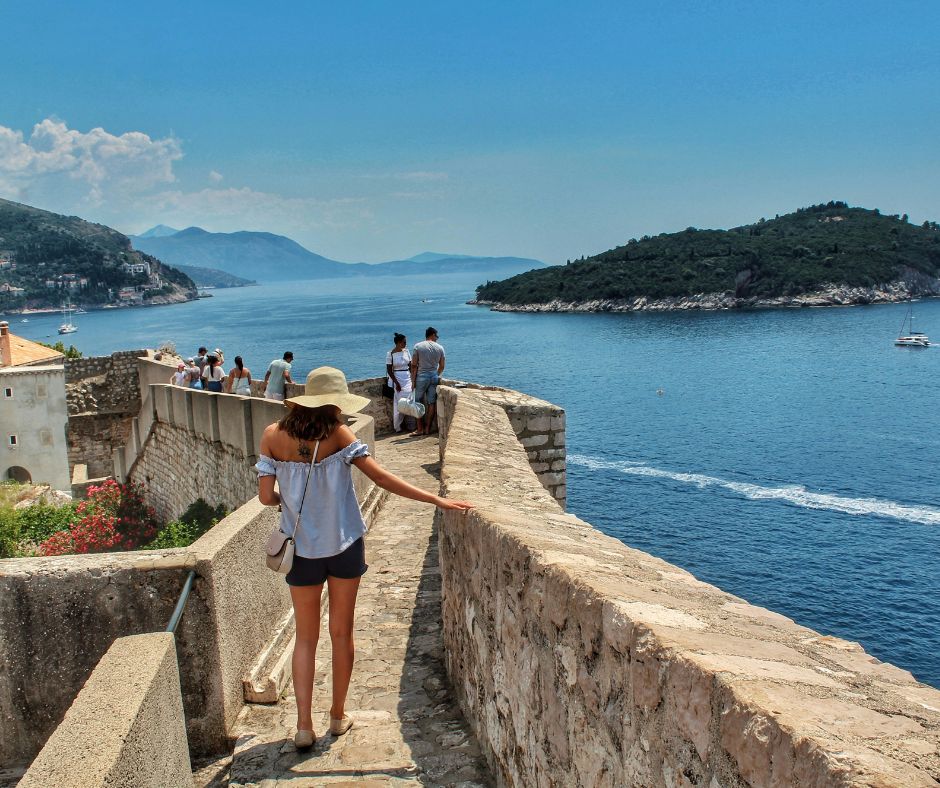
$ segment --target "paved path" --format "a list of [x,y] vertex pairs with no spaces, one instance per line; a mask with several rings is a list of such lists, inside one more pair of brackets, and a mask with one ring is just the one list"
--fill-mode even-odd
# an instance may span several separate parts
[[[318,653],[314,701],[314,724],[321,737],[312,751],[297,754],[292,745],[296,709],[292,687],[278,706],[247,705],[235,726],[238,740],[228,776],[232,786],[383,786],[416,785],[474,787],[492,784],[483,757],[451,693],[443,665],[440,611],[440,581],[433,507],[393,496],[385,503],[367,539],[367,558],[370,568],[360,588],[356,622],[357,656],[346,711],[357,720],[352,730],[342,738],[325,735],[330,698],[329,639],[324,621]],[[422,488],[437,491],[439,466],[438,443],[435,437],[414,439],[392,436],[377,441],[376,457],[390,470]]]

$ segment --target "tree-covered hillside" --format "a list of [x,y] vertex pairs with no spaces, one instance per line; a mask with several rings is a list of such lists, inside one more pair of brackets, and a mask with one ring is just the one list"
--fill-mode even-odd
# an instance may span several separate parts
[[90,306],[111,303],[149,303],[196,297],[195,285],[188,276],[153,257],[133,250],[127,237],[109,227],[0,199],[0,309],[55,307],[70,299],[73,303]]
[[698,230],[693,227],[681,232],[630,240],[626,245],[566,265],[531,271],[502,281],[489,282],[477,289],[477,300],[514,305],[547,303],[552,301],[581,302],[602,299],[661,298],[691,296],[704,293],[727,293],[739,298],[769,298],[809,293],[827,284],[869,287],[897,280],[907,268],[935,278],[940,272],[940,225],[929,221],[920,226],[909,224],[907,216],[883,215],[876,210],[848,207],[845,203],[833,201],[730,230]]

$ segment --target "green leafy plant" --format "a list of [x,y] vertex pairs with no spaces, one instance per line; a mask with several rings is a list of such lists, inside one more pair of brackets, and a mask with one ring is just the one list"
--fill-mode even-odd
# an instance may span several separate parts
[[53,344],[39,342],[39,344],[63,354],[64,354],[67,359],[77,359],[82,358],[83,353],[77,349],[74,345],[70,345],[67,349],[62,341],[58,341]]
[[189,506],[179,519],[166,524],[160,531],[155,539],[147,545],[145,549],[168,549],[188,546],[194,542],[226,515],[225,507],[221,504],[213,507],[200,497]]

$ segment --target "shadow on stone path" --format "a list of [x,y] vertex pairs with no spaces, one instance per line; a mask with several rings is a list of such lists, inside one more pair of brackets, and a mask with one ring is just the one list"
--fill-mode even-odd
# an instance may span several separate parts
[[[484,760],[451,692],[443,662],[440,597],[441,587],[433,507],[391,495],[384,505],[366,539],[368,571],[360,588],[356,625],[357,658],[346,709],[357,723],[343,738],[325,734],[330,701],[329,642],[325,618],[321,629],[314,694],[314,723],[320,736],[313,750],[297,753],[291,743],[297,711],[291,686],[278,706],[246,705],[236,724],[237,742],[228,777],[232,786],[372,786],[417,785],[472,787],[492,784]],[[377,457],[388,469],[426,490],[437,491],[439,470],[437,439],[412,439],[394,435],[377,440]]]

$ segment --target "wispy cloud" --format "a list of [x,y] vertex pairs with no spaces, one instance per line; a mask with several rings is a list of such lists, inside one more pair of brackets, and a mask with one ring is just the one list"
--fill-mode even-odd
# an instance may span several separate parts
[[450,176],[447,172],[439,171],[411,171],[409,172],[392,172],[358,173],[353,175],[354,178],[365,180],[393,180],[415,182],[435,182],[448,180]]

